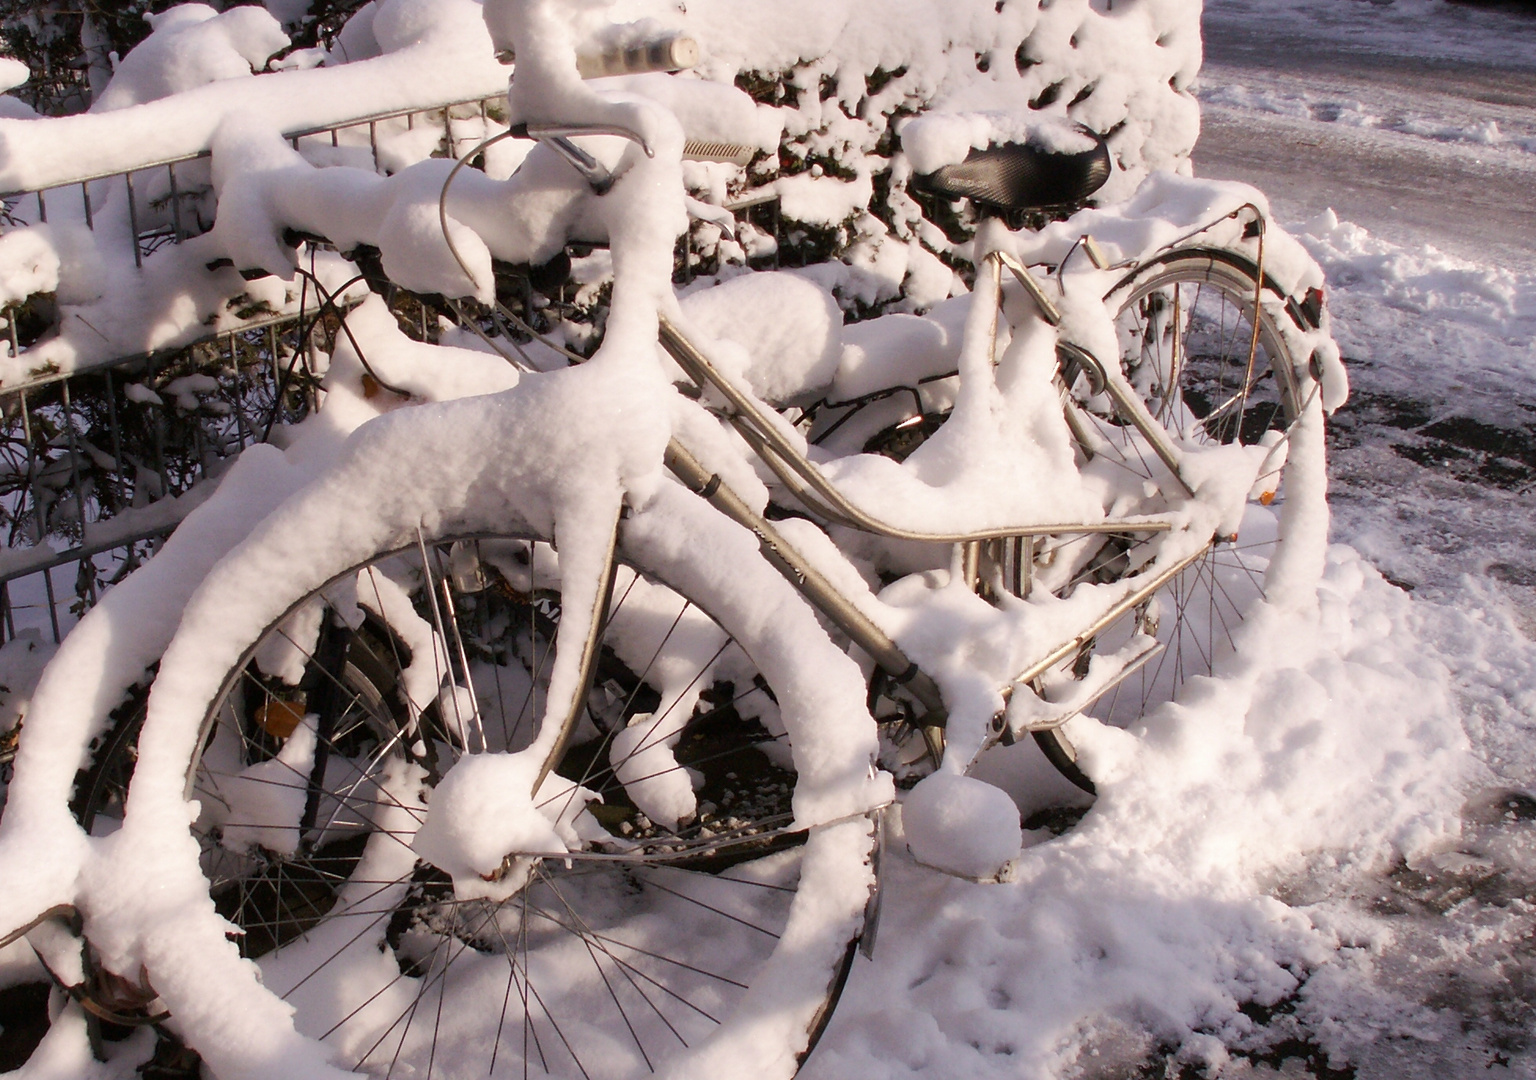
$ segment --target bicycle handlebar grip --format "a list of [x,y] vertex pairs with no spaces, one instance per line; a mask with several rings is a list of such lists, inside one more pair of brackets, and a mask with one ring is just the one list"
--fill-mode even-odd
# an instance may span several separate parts
[[580,52],[577,58],[578,71],[583,79],[652,72],[674,72],[691,68],[698,62],[700,55],[699,46],[693,38],[680,32],[646,41],[613,45],[598,53]]

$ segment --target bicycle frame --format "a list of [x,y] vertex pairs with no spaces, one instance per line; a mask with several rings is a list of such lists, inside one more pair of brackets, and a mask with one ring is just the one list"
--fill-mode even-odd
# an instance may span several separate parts
[[[757,403],[727,378],[670,320],[661,320],[661,345],[700,388],[713,387],[731,406],[727,418],[751,448],[802,502],[831,521],[885,538],[960,546],[963,571],[973,587],[979,581],[984,545],[1021,540],[1029,556],[1013,560],[1024,574],[1032,563],[1034,538],[1065,533],[1108,534],[1168,532],[1171,521],[1151,516],[1094,522],[1007,526],[964,532],[921,532],[904,529],[872,516],[848,500],[766,417]],[[947,717],[936,685],[907,654],[717,475],[708,471],[674,437],[667,448],[666,465],[683,484],[758,537],[763,555],[798,591],[875,661],[881,671],[911,692],[925,710],[918,723],[933,750],[941,754]],[[1209,543],[1136,588],[1082,632],[1030,666],[1002,689],[1004,700],[1079,649],[1112,622],[1135,609],[1209,549]],[[1088,367],[1111,392],[1116,404],[1127,403],[1124,415],[1178,477],[1178,455],[1169,437],[1117,371],[1112,375],[1087,351],[1071,346],[1073,358]],[[1154,647],[1136,658],[1118,677],[1128,677],[1158,651]],[[1003,738],[1007,730],[1000,712],[992,721],[992,737]],[[1059,726],[1075,713],[1056,716],[1045,727]],[[999,273],[1006,257],[988,258],[992,268]]]
[[[958,546],[960,571],[969,586],[985,594],[993,570],[1014,580],[1016,595],[1026,595],[1032,574],[1035,538],[1046,536],[1168,532],[1174,525],[1168,517],[1148,516],[1104,521],[1014,525],[962,532],[929,532],[902,528],[869,514],[842,494],[769,418],[757,399],[733,383],[673,322],[659,316],[659,343],[700,391],[711,387],[726,400],[725,419],[797,500],[820,519],[888,539]],[[924,710],[917,723],[936,762],[943,754],[948,716],[937,686],[900,647],[718,475],[709,471],[674,437],[666,449],[665,464],[679,481],[757,537],[764,557],[818,610],[873,659],[879,671],[908,690]],[[1136,430],[1188,497],[1195,493],[1181,471],[1181,451],[1120,371],[1069,340],[1057,341],[1062,370],[1073,368],[1086,373],[1093,391],[1107,393],[1119,418]],[[486,140],[461,158],[446,178],[438,202],[444,240],[467,277],[474,280],[447,229],[447,191],[457,173],[484,148],[505,138],[522,137],[545,143],[580,172],[597,195],[607,190],[615,178],[569,140],[576,135],[606,135],[627,138],[650,157],[652,148],[634,131],[612,127],[518,125]],[[1031,664],[1000,689],[1005,703],[1021,686],[1029,690],[1045,672],[1082,649],[1104,628],[1142,605],[1174,577],[1209,552],[1217,538],[1212,537],[1196,551],[1155,572],[1074,637]],[[990,274],[1000,313],[1002,272],[1006,269],[1021,285],[1039,318],[1056,328],[1062,315],[1027,267],[1006,252],[992,251],[983,260],[984,272]],[[1088,422],[1069,393],[1062,393],[1064,419],[1075,441],[1088,457],[1094,453]],[[1103,689],[1107,692],[1162,650],[1156,644],[1131,659]],[[1254,301],[1257,312],[1263,288],[1263,216],[1247,203],[1236,212],[1251,211],[1257,219],[1260,251]],[[1027,727],[1030,732],[1053,731],[1081,710],[1069,709]],[[491,314],[542,340],[535,330],[496,300]],[[532,368],[507,352],[469,319],[465,323],[491,347],[523,371]],[[992,718],[989,740],[1013,738],[1001,711]],[[1167,246],[1178,247],[1209,224]],[[1258,341],[1257,316],[1248,366]],[[1092,243],[1083,245],[1097,264]],[[580,686],[590,680],[589,662]]]

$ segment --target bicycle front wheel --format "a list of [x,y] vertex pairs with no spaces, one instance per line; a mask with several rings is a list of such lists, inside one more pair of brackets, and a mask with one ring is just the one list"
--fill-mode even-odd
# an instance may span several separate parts
[[[791,825],[797,774],[773,692],[741,645],[699,606],[622,560],[576,723],[535,800],[566,837],[569,853],[510,850],[483,890],[465,889],[413,847],[440,781],[464,755],[519,751],[531,743],[543,712],[563,604],[559,555],[544,538],[532,534],[440,540],[372,558],[301,599],[249,649],[209,713],[188,780],[203,812],[195,827],[217,910],[241,931],[241,954],[261,966],[264,985],[296,1006],[299,1030],[332,1046],[343,1064],[373,1072],[444,1076],[506,1074],[592,1078],[648,1075],[713,1044],[746,1042],[772,1072],[788,1076],[819,1035],[848,971],[870,884],[873,825],[865,815],[803,833]],[[798,935],[796,897],[809,894],[820,930],[837,926],[816,963],[785,955],[780,943]],[[753,993],[794,1002],[793,1024],[754,1011]]]

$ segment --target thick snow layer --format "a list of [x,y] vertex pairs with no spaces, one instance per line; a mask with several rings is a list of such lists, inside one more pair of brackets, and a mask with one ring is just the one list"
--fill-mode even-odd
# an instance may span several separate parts
[[[1258,659],[1191,684],[1189,695],[1147,717],[1134,732],[1074,729],[1095,775],[1104,777],[1094,808],[1071,833],[1057,840],[1037,831],[1006,884],[964,884],[895,859],[875,963],[858,969],[826,1040],[806,1069],[807,1077],[1052,1077],[1105,1068],[1108,1076],[1131,1072],[1158,1045],[1179,1060],[1216,1067],[1258,1030],[1242,1008],[1343,991],[1328,972],[1351,969],[1361,938],[1332,911],[1287,905],[1272,894],[1276,877],[1299,866],[1302,853],[1321,849],[1342,865],[1365,866],[1443,848],[1456,838],[1462,786],[1472,767],[1443,662],[1403,647],[1418,627],[1414,604],[1346,549],[1334,550],[1317,616],[1268,617],[1249,628]],[[1013,783],[1027,811],[1041,804],[1022,746],[982,768],[993,782]]]
[[[398,33],[389,37],[392,51],[368,60],[332,67],[270,73],[251,79],[222,78],[168,97],[102,113],[38,120],[0,120],[0,190],[23,191],[64,183],[81,176],[123,171],[149,162],[194,155],[208,149],[214,132],[227,115],[238,113],[259,118],[284,131],[320,127],[365,116],[495,95],[506,85],[506,71],[493,58],[478,5],[474,0],[385,0],[384,9],[400,9]],[[270,18],[264,12],[243,18]]]
[[183,3],[149,17],[153,32],[116,64],[111,81],[91,105],[94,112],[107,112],[166,97],[221,80],[244,77],[262,69],[270,57],[290,44],[276,19],[261,8],[246,6],[221,12],[201,3]]
[[993,879],[1018,855],[1022,841],[1017,804],[1002,790],[975,778],[940,770],[918,783],[903,801],[901,811],[902,830],[912,857],[919,863],[956,876],[980,880]]
[[1075,154],[1093,150],[1094,142],[1071,124],[1035,120],[1027,115],[999,111],[984,113],[927,114],[910,119],[900,128],[902,147],[916,173],[931,173],[946,165],[961,163],[973,149],[1009,142],[1028,142],[1054,153]]
[[10,57],[0,58],[0,90],[10,90],[27,82],[31,75],[26,65],[20,61]]
[[[496,873],[508,851],[556,853],[567,850],[567,845],[541,810],[534,787],[543,754],[517,754],[467,754],[433,790],[432,804],[426,821],[416,833],[411,845],[418,855],[455,877],[455,894],[462,899],[474,894],[465,890]],[[565,806],[565,800],[556,800],[552,805]],[[523,882],[514,878],[512,889]]]
[[842,316],[830,294],[803,278],[786,272],[744,275],[716,287],[695,292],[680,303],[693,339],[714,342],[709,354],[732,375],[745,381],[758,396],[768,401],[785,401],[804,391],[830,384],[841,359]]
[[31,229],[16,230],[0,236],[0,292],[0,303],[9,304],[20,302],[35,293],[55,292],[58,287],[61,259],[50,239],[46,225]]
[[[1413,327],[1400,324],[1418,321],[1424,332],[1444,337],[1437,371],[1429,374],[1440,386],[1475,364],[1481,377],[1499,374],[1519,381],[1532,374],[1531,346],[1536,342],[1536,275],[1480,264],[1423,245],[1415,249],[1386,242],[1327,211],[1303,226],[1298,239],[1327,270],[1330,282],[1341,289],[1341,298],[1349,317],[1339,320],[1341,344],[1349,355],[1378,364],[1393,359],[1383,351],[1394,347],[1395,331],[1412,332]],[[1422,363],[1411,364],[1414,378],[1423,377]]]
[[244,769],[230,781],[227,789],[228,807],[222,825],[222,843],[233,851],[243,853],[263,848],[291,857],[296,851],[300,842],[299,827],[307,793],[304,778],[313,768],[317,740],[313,721],[307,719],[300,723],[275,757]]
[[[143,272],[134,271],[131,250],[105,242],[76,223],[32,227],[5,234],[0,244],[23,259],[6,264],[6,286],[31,289],[55,280],[61,320],[58,331],[14,356],[0,355],[0,385],[15,386],[62,371],[82,370],[125,357],[174,348],[207,337],[210,331],[232,330],[279,315],[297,313],[302,298],[308,311],[319,308],[319,299],[312,287],[305,298],[301,281],[273,277],[247,282],[231,267],[209,272],[205,266],[223,254],[210,237],[198,237],[164,249],[146,261]],[[332,252],[318,252],[311,270],[331,292],[353,277],[356,268]],[[97,221],[126,220],[126,204],[117,198],[98,216]],[[359,282],[347,290],[346,299],[360,299],[365,290]]]

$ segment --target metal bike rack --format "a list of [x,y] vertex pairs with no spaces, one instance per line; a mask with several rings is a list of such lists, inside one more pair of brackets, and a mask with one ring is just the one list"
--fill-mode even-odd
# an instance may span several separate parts
[[6,549],[0,556],[0,642],[30,627],[58,640],[72,619],[97,601],[101,591],[136,566],[200,499],[197,486],[216,477],[237,453],[263,438],[277,408],[277,386],[287,383],[282,411],[291,416],[313,405],[312,387],[283,370],[299,357],[297,315],[224,333],[183,348],[119,360],[110,366],[39,380],[0,393],[0,518]]
[[[136,265],[164,244],[178,242],[203,233],[212,227],[211,214],[204,218],[204,202],[212,187],[204,172],[212,151],[147,162],[130,170],[87,175],[48,188],[0,193],[0,222],[19,224],[18,213],[29,199],[34,203],[36,222],[48,223],[50,204],[57,211],[66,201],[79,203],[86,227],[95,232],[97,210],[103,200],[102,191],[109,182],[121,180],[126,188],[129,231]],[[476,115],[481,119],[494,119],[504,108],[504,96],[499,95],[363,116],[333,125],[305,128],[283,133],[295,150],[308,146],[367,149],[374,168],[379,169],[380,128],[403,121],[407,130],[414,130],[419,122],[442,128],[440,144],[451,157],[459,137],[454,130],[454,120]],[[13,333],[13,356],[17,352]]]
[[[313,326],[318,302],[304,312],[254,319],[173,349],[123,357],[68,373],[46,373],[0,392],[0,644],[32,629],[55,641],[109,587],[140,563],[201,499],[200,491],[244,448],[264,439],[276,413],[291,419],[316,404],[299,339],[301,322]],[[75,200],[87,228],[97,231],[107,189],[119,184],[127,198],[128,236],[136,265],[165,245],[179,243],[213,227],[206,152],[146,163],[131,170],[84,176],[48,188],[0,194],[0,221],[19,226],[25,218],[44,224]],[[381,136],[394,127],[441,126],[443,147],[456,146],[455,119],[494,119],[504,99],[498,96],[365,116],[334,125],[284,133],[296,150],[311,145],[364,149],[377,170]],[[18,304],[1,310],[0,341],[12,358],[24,357]],[[419,334],[425,338],[430,321],[427,305],[420,300]],[[407,311],[414,299],[401,291]]]

